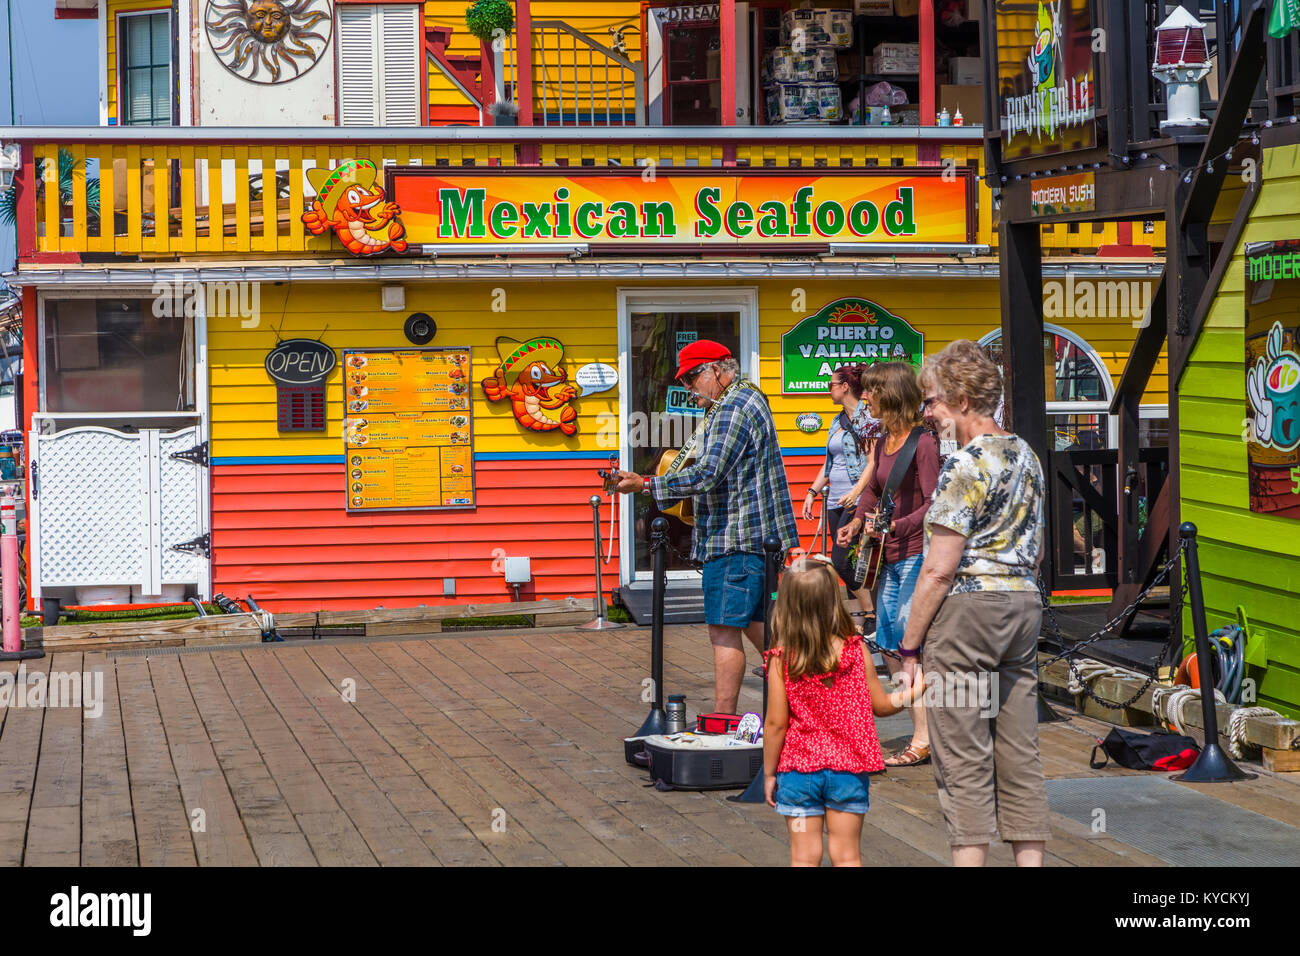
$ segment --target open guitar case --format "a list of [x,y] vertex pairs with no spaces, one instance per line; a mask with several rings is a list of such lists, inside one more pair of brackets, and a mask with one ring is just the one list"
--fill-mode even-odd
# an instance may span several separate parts
[[727,745],[731,734],[708,734],[686,732],[672,735],[654,735],[642,738],[629,738],[624,746],[628,762],[648,770],[656,788],[662,790],[716,790],[745,788],[763,770],[763,746],[761,741],[751,744]]

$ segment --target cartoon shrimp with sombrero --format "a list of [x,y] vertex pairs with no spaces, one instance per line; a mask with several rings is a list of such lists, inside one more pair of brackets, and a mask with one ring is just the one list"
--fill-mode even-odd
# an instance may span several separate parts
[[376,185],[378,172],[374,163],[368,160],[349,160],[332,169],[316,168],[306,170],[307,179],[317,193],[310,208],[300,217],[310,232],[319,236],[332,227],[348,251],[358,256],[373,256],[389,250],[399,253],[406,251],[405,229],[400,220],[400,208],[397,203],[387,201],[382,186]]
[[568,437],[577,433],[577,414],[570,402],[580,394],[578,389],[566,381],[566,372],[560,367],[563,345],[553,338],[539,337],[522,342],[506,337],[498,337],[496,345],[501,362],[492,376],[483,380],[481,384],[487,399],[492,402],[508,399],[512,402],[513,413],[520,424],[532,430],[547,431],[558,429]]

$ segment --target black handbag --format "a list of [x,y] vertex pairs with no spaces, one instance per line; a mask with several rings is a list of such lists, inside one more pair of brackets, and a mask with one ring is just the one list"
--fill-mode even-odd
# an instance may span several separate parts
[[[1092,769],[1103,769],[1112,758],[1119,765],[1130,769],[1153,770],[1157,761],[1163,758],[1180,754],[1187,749],[1199,751],[1199,746],[1193,738],[1173,733],[1159,732],[1147,734],[1116,727],[1093,748],[1089,763]],[[1096,761],[1099,748],[1104,753],[1100,762]]]

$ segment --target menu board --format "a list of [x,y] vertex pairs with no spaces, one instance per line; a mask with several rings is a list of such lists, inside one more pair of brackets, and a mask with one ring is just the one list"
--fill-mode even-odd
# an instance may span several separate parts
[[343,350],[345,402],[344,434],[347,468],[347,511],[434,509],[472,507],[475,502],[472,460],[471,362],[469,348],[418,348],[397,350]]

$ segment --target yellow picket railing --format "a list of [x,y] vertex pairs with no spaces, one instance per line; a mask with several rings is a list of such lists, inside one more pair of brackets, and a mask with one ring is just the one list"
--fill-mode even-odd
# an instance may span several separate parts
[[[330,236],[311,236],[300,219],[310,195],[304,171],[361,158],[383,165],[464,166],[628,166],[648,164],[719,167],[719,175],[742,174],[745,168],[874,167],[916,168],[921,161],[975,171],[977,179],[975,242],[995,248],[997,243],[993,196],[984,181],[984,151],[979,140],[937,142],[937,149],[918,143],[915,137],[800,141],[780,137],[743,139],[729,146],[720,141],[610,140],[592,133],[525,144],[503,141],[285,143],[260,140],[223,144],[192,140],[143,137],[138,141],[36,142],[31,147],[47,178],[36,198],[35,247],[41,253],[96,253],[153,257],[258,254],[329,254],[335,247]],[[1116,223],[1044,226],[1043,242],[1045,253],[1084,252],[1119,243]],[[71,195],[60,197],[55,174],[60,149],[83,172],[73,177]],[[1153,234],[1134,223],[1132,243],[1164,248],[1164,223],[1156,223]],[[91,201],[91,182],[98,182],[98,205]]]

